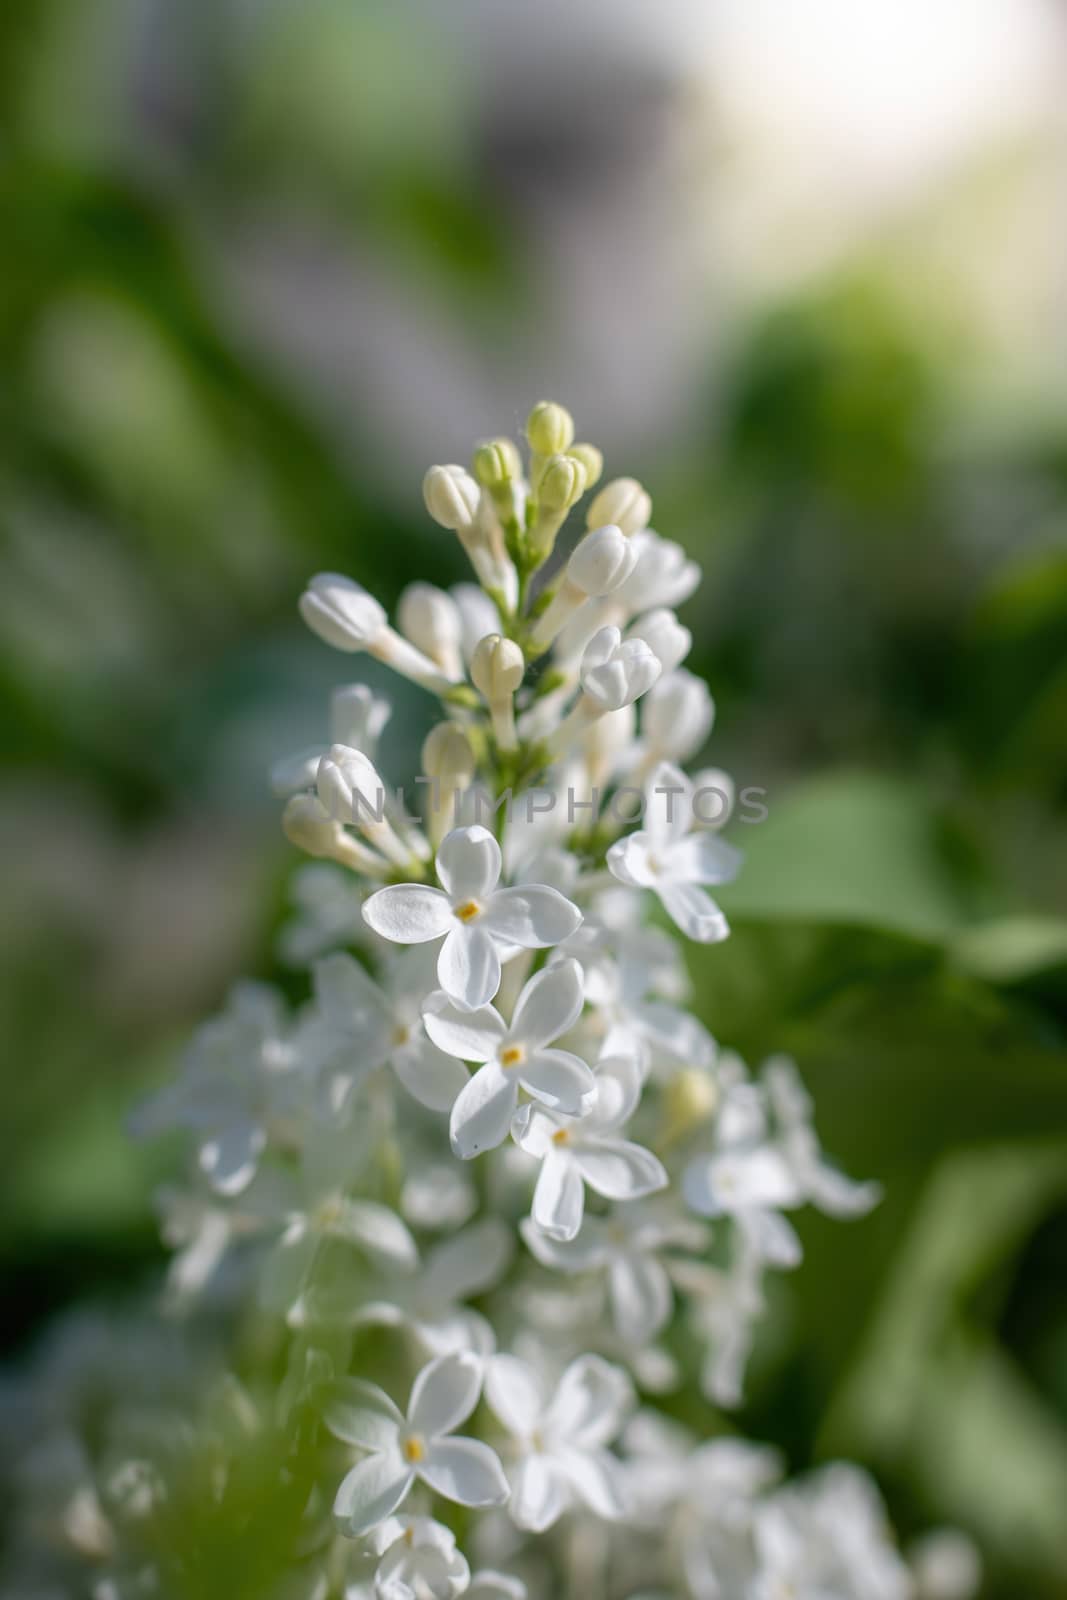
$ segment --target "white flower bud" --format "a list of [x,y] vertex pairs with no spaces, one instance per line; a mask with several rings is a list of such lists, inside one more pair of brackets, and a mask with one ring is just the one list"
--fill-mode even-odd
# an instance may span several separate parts
[[481,587],[472,583],[461,583],[452,586],[449,592],[458,610],[461,621],[461,646],[464,660],[469,662],[478,643],[486,635],[500,630],[501,620],[497,607],[489,596]]
[[443,783],[466,786],[473,778],[476,768],[475,756],[464,730],[454,722],[442,722],[431,729],[423,744],[421,757],[424,776],[438,780]]
[[[530,637],[531,652],[538,654],[546,650],[579,609],[589,610],[587,603],[590,598],[607,595],[623,584],[632,570],[636,555],[629,541],[616,526],[609,525],[590,532],[579,542],[568,561],[560,587],[536,622]],[[589,632],[595,631],[595,621]]]
[[388,626],[386,612],[379,602],[357,583],[341,575],[333,573],[321,573],[313,577],[299,604],[300,613],[307,625],[324,641],[340,650],[352,652],[370,648]]
[[392,707],[388,701],[377,695],[364,683],[341,685],[331,694],[330,709],[330,725],[332,742],[358,749],[372,757],[379,738],[392,713]]
[[733,812],[736,799],[736,785],[731,775],[721,769],[706,768],[693,775],[692,782],[694,799],[692,805],[693,827],[716,830],[725,826]]
[[601,712],[619,710],[645,694],[656,682],[662,670],[659,661],[645,641],[641,639],[623,641],[619,629],[609,625],[600,629],[586,647],[580,667],[580,681],[585,694]]
[[648,759],[663,760],[681,762],[692,756],[708,737],[714,721],[714,702],[704,681],[683,669],[664,676],[649,695],[642,707],[642,736],[648,747]]
[[567,564],[566,579],[586,596],[599,597],[610,593],[621,585],[632,572],[637,555],[630,542],[618,527],[608,524],[586,534],[576,547]]
[[660,660],[665,674],[672,673],[686,657],[692,645],[692,634],[678,620],[673,611],[665,606],[647,613],[631,626],[627,634],[628,638],[642,637],[650,646]]
[[469,528],[475,516],[479,500],[478,485],[464,467],[455,464],[431,466],[423,479],[423,496],[428,513],[439,525],[449,530],[459,532]]
[[464,730],[453,722],[443,722],[432,728],[422,746],[423,777],[432,780],[428,787],[428,827],[431,841],[436,849],[445,835],[457,824],[457,800],[471,786],[476,770],[475,756]]
[[562,406],[553,402],[543,401],[534,407],[527,420],[526,435],[532,450],[538,455],[549,456],[568,451],[574,437],[574,424],[570,413]]
[[616,592],[615,601],[632,616],[654,608],[678,606],[690,596],[700,581],[701,569],[697,563],[689,559],[682,545],[662,538],[649,529],[632,535],[637,549],[637,559],[634,569],[626,583]]
[[473,654],[471,664],[471,680],[489,705],[511,696],[521,683],[525,672],[525,658],[518,644],[496,633],[481,639]]
[[350,824],[358,828],[377,849],[391,861],[405,869],[411,866],[413,848],[401,841],[387,817],[387,795],[383,781],[371,761],[361,752],[336,743],[320,761],[317,776],[318,797],[327,815],[339,824]]
[[470,672],[473,683],[486,700],[492,719],[494,735],[501,750],[514,750],[517,745],[512,694],[521,685],[525,672],[525,657],[520,645],[497,634],[493,634],[480,641],[472,656]]
[[462,623],[458,608],[450,595],[430,583],[416,582],[407,586],[399,597],[397,620],[402,633],[428,657],[439,665],[448,677],[458,680],[462,675]]
[[623,477],[610,481],[597,493],[588,510],[586,523],[591,528],[606,523],[614,523],[628,536],[647,528],[651,512],[651,498],[636,479]]
[[384,876],[387,864],[369,848],[346,833],[341,824],[330,815],[316,795],[298,794],[289,800],[283,812],[282,823],[285,834],[293,844],[313,857],[333,860],[371,876]]

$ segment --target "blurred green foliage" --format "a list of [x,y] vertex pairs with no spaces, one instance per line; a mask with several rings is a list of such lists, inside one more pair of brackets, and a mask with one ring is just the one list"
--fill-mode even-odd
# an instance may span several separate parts
[[[233,6],[183,6],[150,49],[130,4],[11,0],[0,20],[0,538],[0,693],[5,731],[2,1045],[8,1080],[0,1170],[10,1349],[22,1348],[50,1312],[86,1293],[114,1294],[159,1260],[147,1195],[169,1159],[125,1142],[122,1109],[241,969],[278,976],[274,946],[290,859],[260,781],[266,759],[316,738],[337,666],[298,634],[292,601],[307,571],[340,566],[391,602],[409,577],[461,578],[460,554],[392,496],[368,449],[346,448],[282,363],[254,347],[220,291],[205,243],[220,215],[263,192],[323,207],[349,246],[370,234],[418,270],[482,341],[507,303],[524,315],[514,242],[490,205],[467,121],[462,53],[415,52],[385,7],[282,8],[251,38]],[[806,1265],[779,1288],[742,1424],[803,1463],[839,1451],[874,1466],[902,1530],[953,1518],[975,1535],[989,1559],[990,1595],[1065,1593],[1067,1472],[1067,416],[990,421],[972,412],[956,366],[968,332],[951,308],[926,305],[874,256],[736,328],[690,436],[647,463],[660,526],[705,561],[708,581],[685,615],[720,708],[711,757],[767,792],[768,822],[733,830],[749,864],[728,897],[733,940],[696,958],[700,1004],[717,1037],[748,1055],[793,1050],[818,1100],[824,1142],[848,1170],[881,1178],[887,1199],[871,1220],[845,1228],[804,1218]],[[410,770],[425,708],[409,698],[396,719]]]

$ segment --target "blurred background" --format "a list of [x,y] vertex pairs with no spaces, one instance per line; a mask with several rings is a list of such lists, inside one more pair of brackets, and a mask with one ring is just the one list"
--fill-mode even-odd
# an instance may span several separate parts
[[[639,475],[654,495],[654,525],[702,559],[707,580],[684,614],[719,707],[709,757],[768,793],[769,821],[733,831],[749,862],[729,901],[735,937],[695,959],[701,1008],[716,1036],[748,1055],[791,1049],[816,1095],[825,1145],[851,1173],[881,1178],[887,1199],[869,1221],[846,1226],[801,1216],[807,1263],[777,1288],[739,1424],[802,1466],[844,1453],[875,1470],[900,1531],[954,1521],[982,1546],[991,1597],[1067,1595],[1067,96],[1067,10],[1055,0],[675,0],[510,6],[467,0],[7,0],[0,16],[0,691],[5,739],[0,788],[3,1354],[21,1359],[54,1314],[89,1295],[105,1306],[151,1278],[161,1259],[150,1201],[168,1156],[125,1141],[124,1112],[242,972],[293,983],[277,953],[293,865],[264,776],[273,757],[316,741],[344,664],[299,627],[294,602],[307,573],[345,570],[391,604],[406,580],[463,578],[462,551],[422,511],[420,477],[430,461],[464,460],[475,437],[517,430],[539,397],[564,401],[616,473]],[[395,718],[391,765],[411,771],[430,706],[413,692]]]

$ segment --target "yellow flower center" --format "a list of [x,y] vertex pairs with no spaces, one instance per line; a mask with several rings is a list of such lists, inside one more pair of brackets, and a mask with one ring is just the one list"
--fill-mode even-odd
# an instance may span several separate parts
[[411,1029],[405,1024],[397,1024],[392,1033],[392,1042],[395,1047],[402,1047],[409,1043],[411,1038]]
[[426,1452],[424,1441],[418,1436],[412,1435],[403,1440],[402,1453],[407,1462],[415,1465],[425,1459]]
[[471,899],[454,908],[454,914],[457,919],[466,924],[475,919],[482,911],[481,903]]
[[510,1045],[501,1052],[499,1059],[500,1065],[506,1068],[512,1068],[523,1062],[525,1058],[525,1051],[521,1045]]
[[568,1144],[570,1137],[569,1131],[564,1128],[560,1128],[553,1133],[552,1138],[552,1143],[558,1146]]

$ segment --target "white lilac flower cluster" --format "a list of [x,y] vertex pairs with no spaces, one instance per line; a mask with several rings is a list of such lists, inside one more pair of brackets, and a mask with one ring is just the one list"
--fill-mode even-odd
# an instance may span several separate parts
[[651,499],[634,479],[612,480],[591,498],[584,533],[562,561],[553,549],[570,510],[601,474],[600,452],[575,440],[569,413],[546,402],[527,421],[528,461],[504,438],[479,447],[472,467],[431,467],[423,487],[430,516],[458,536],[479,581],[446,591],[415,582],[401,596],[395,622],[356,581],[330,573],[314,577],[300,603],[305,622],[333,648],[368,653],[437,698],[440,717],[423,744],[422,814],[414,816],[376,762],[389,707],[359,683],[333,694],[329,742],[281,762],[272,774],[289,838],[319,860],[298,878],[298,918],[285,932],[286,958],[311,965],[312,998],[293,1013],[274,990],[249,984],[194,1038],[182,1075],[141,1112],[140,1129],[189,1128],[194,1152],[191,1182],[163,1198],[172,1305],[257,1303],[289,1331],[329,1447],[308,1520],[332,1505],[334,1538],[302,1593],[318,1599],[682,1595],[701,1600],[904,1600],[920,1591],[887,1531],[874,1489],[858,1470],[838,1465],[784,1488],[773,1455],[730,1436],[703,1443],[662,1418],[653,1397],[682,1386],[693,1348],[704,1395],[722,1408],[739,1403],[767,1270],[797,1267],[802,1248],[787,1213],[808,1203],[840,1218],[863,1214],[878,1196],[826,1162],[795,1065],[777,1057],[753,1074],[684,1007],[690,987],[675,929],[704,944],[727,937],[727,920],[708,891],[734,877],[741,857],[720,835],[734,789],[721,771],[683,772],[710,732],[714,707],[705,685],[683,666],[692,639],[672,610],[695,590],[699,568],[649,526]]

